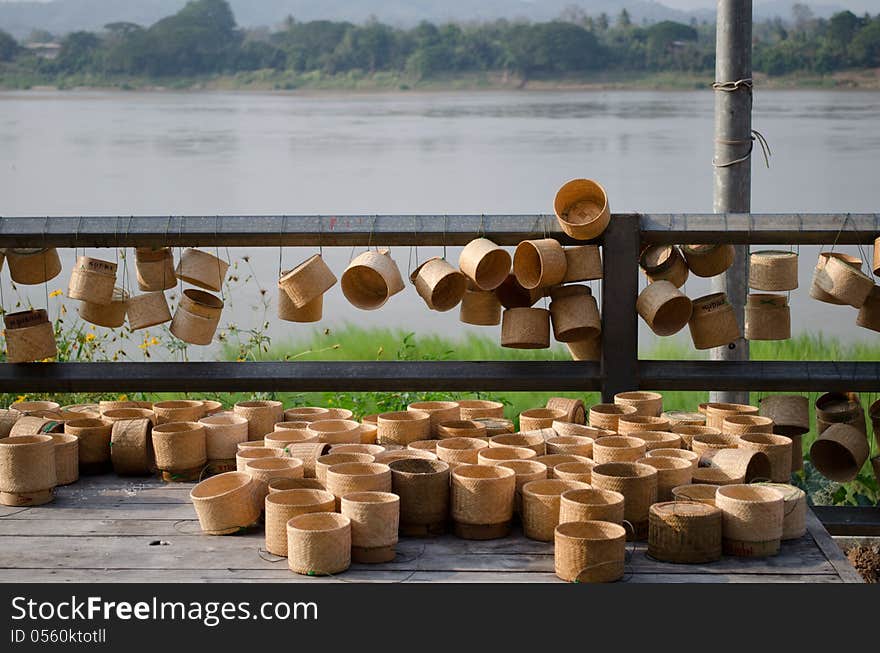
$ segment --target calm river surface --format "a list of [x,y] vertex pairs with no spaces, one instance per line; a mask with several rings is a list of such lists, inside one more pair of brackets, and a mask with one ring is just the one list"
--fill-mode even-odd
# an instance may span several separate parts
[[[30,92],[0,92],[0,215],[264,214],[331,213],[549,213],[556,188],[571,177],[586,176],[603,181],[614,211],[673,212],[712,211],[712,92],[514,92],[342,95],[183,92]],[[774,153],[769,171],[756,155],[753,166],[753,211],[758,212],[875,212],[879,210],[878,157],[880,150],[880,92],[756,91],[754,126],[768,138]],[[352,322],[450,334],[462,328],[456,310],[443,314],[427,311],[411,287],[374,313],[350,308],[337,285],[326,298],[324,328]],[[801,288],[792,295],[794,331],[820,329],[849,340],[877,338],[875,333],[855,327],[855,311],[812,302],[807,293],[817,248],[801,248]],[[231,294],[226,318],[248,328],[261,318],[252,310],[253,284]],[[260,284],[274,290],[278,269],[278,250],[265,250],[251,259]],[[273,337],[295,339],[314,327],[272,322]],[[329,263],[340,275],[352,253],[349,248],[326,251]],[[314,250],[285,249],[284,267],[293,266]],[[49,288],[65,288],[72,252],[65,253],[65,270]],[[692,297],[705,291],[706,283],[690,281],[685,289]],[[394,253],[404,271],[410,252],[399,247]],[[31,291],[35,305],[45,304],[43,288]],[[6,303],[15,296],[4,273]],[[420,247],[421,258],[441,252]],[[497,327],[480,330],[497,337]],[[652,341],[643,329],[643,346]],[[233,259],[247,252],[232,249]]]

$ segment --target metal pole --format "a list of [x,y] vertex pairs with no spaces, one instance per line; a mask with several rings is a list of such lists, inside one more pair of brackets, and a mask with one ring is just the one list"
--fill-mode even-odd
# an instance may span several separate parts
[[[751,150],[752,72],[752,0],[718,0],[716,35],[716,84],[715,97],[714,194],[713,209],[715,213],[750,213],[751,159],[747,156]],[[712,284],[713,290],[726,292],[728,299],[734,307],[741,330],[744,326],[744,307],[748,292],[748,246],[736,246],[736,261],[726,273],[713,279]],[[741,340],[728,347],[715,348],[711,353],[712,360],[749,360],[749,348],[746,340]],[[748,403],[748,392],[726,392],[711,392],[711,401],[738,403]],[[731,163],[744,157],[743,162]]]

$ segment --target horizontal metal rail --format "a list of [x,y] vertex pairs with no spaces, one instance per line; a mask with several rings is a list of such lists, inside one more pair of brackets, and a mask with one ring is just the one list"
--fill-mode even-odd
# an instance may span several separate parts
[[[523,240],[551,236],[566,244],[578,243],[561,232],[553,215],[518,215],[229,216],[0,217],[0,248],[50,246],[61,247],[218,246],[275,247],[279,246],[432,245],[463,245],[481,233],[503,245],[515,245]],[[880,234],[880,214],[615,214],[612,219],[638,219],[642,240],[646,242],[675,244],[724,242],[735,244],[869,244]]]

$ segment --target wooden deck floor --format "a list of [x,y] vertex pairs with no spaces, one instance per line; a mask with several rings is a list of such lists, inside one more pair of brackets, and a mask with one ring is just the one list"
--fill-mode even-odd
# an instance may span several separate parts
[[[34,508],[0,507],[0,582],[404,582],[560,582],[553,573],[553,545],[528,540],[519,533],[496,541],[468,541],[449,536],[432,539],[401,539],[395,562],[377,565],[353,565],[348,572],[333,578],[305,577],[289,572],[284,559],[265,553],[262,532],[223,537],[202,536],[188,494],[192,484],[165,484],[155,479],[125,479],[109,476],[83,478],[72,486],[57,488],[54,503]],[[759,582],[861,582],[859,577],[811,511],[808,515],[808,534],[799,540],[783,544],[781,555],[764,559],[726,558],[708,565],[680,565],[657,562],[646,556],[644,543],[629,546],[632,553],[623,583],[659,582],[724,583]]]

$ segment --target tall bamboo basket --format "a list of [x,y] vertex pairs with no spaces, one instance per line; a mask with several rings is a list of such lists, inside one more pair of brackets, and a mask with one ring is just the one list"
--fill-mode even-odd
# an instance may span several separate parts
[[157,468],[164,473],[168,473],[166,480],[191,480],[183,478],[196,469],[195,477],[198,477],[207,459],[204,428],[198,422],[172,422],[155,426],[152,431],[152,441],[156,464]]
[[136,248],[135,253],[136,263],[136,273],[139,290],[147,292],[160,292],[175,287],[177,279],[174,267],[173,254],[171,248],[164,247],[159,249],[147,248]]
[[785,295],[771,294],[753,294],[748,295],[747,303],[745,307],[745,322],[744,335],[747,340],[764,340],[769,341],[790,339],[791,335],[791,318],[788,300]]
[[291,571],[306,575],[329,575],[338,574],[348,569],[351,563],[351,550],[352,544],[350,519],[342,514],[328,512],[316,512],[298,516],[290,520],[287,525],[288,549],[288,565]]
[[392,479],[392,490],[400,499],[399,531],[401,535],[422,537],[440,535],[445,531],[449,508],[450,476],[449,467],[446,462],[416,459],[401,459],[389,463]]
[[559,465],[571,463],[577,463],[590,464],[594,461],[586,457],[572,454],[546,454],[542,456],[536,456],[533,460],[544,463],[548,468],[548,479],[558,478],[556,474],[556,469]]
[[646,450],[645,441],[638,438],[617,435],[603,438],[595,442],[593,446],[593,460],[598,464],[618,462],[634,462],[645,456]]
[[57,351],[54,331],[52,325],[49,321],[47,311],[40,309],[31,310],[6,314],[3,316],[5,328],[4,335],[6,342],[6,360],[10,363],[18,363],[39,361],[57,356]]
[[130,296],[127,290],[117,287],[113,291],[111,302],[107,304],[95,304],[88,302],[82,302],[78,310],[79,316],[85,321],[95,325],[107,328],[118,328],[124,325]]
[[866,436],[856,428],[847,424],[838,423],[830,425],[813,443],[810,450],[810,457],[813,464],[821,474],[830,480],[840,482],[848,482],[854,480],[869,457],[870,449]]
[[378,430],[377,439],[379,444],[398,444],[404,446],[418,440],[431,439],[431,418],[429,413],[417,410],[407,410],[380,414],[378,420]]
[[880,331],[880,286],[875,285],[872,289],[859,311],[856,322],[858,326],[876,331]]
[[558,464],[552,467],[553,478],[562,480],[583,482],[589,484],[591,480],[592,469],[597,464],[592,460],[589,459],[583,462],[567,462]]
[[68,485],[74,483],[79,480],[79,438],[75,435],[64,433],[54,433],[50,436],[53,438],[56,475],[57,486]]
[[148,419],[141,418],[115,421],[111,431],[111,459],[115,473],[124,476],[143,476],[151,474],[155,466],[154,456],[152,444],[152,422]]
[[719,449],[736,449],[738,446],[738,436],[723,434],[717,434],[708,433],[694,435],[691,441],[691,449],[696,453],[702,456],[708,451]]
[[90,302],[94,304],[105,305],[112,301],[118,267],[116,263],[86,256],[79,256],[76,260],[69,282],[67,296],[72,299]]
[[615,462],[596,465],[592,471],[591,486],[596,489],[616,491],[624,496],[624,518],[632,524],[633,532],[630,539],[643,540],[647,538],[648,528],[648,509],[657,499],[657,470],[647,465],[629,462]]
[[153,411],[156,415],[157,420],[157,424],[163,424],[169,422],[194,422],[200,420],[204,415],[204,407],[203,402],[195,400],[170,400],[166,401],[157,402],[153,404]]
[[302,309],[320,297],[336,284],[337,279],[319,253],[310,257],[293,269],[282,275],[278,282],[278,286],[285,291],[295,309]]
[[706,426],[717,429],[720,431],[723,429],[724,418],[737,414],[755,415],[759,412],[758,408],[750,405],[743,404],[721,403],[709,403],[706,408]]
[[[275,425],[274,432],[266,435],[263,441],[265,446],[275,448],[284,449],[292,444],[315,442],[321,441],[318,435],[308,430],[309,423],[295,422],[280,422]],[[297,425],[296,427],[288,428],[280,425]],[[344,444],[354,444],[352,443],[341,443]]]
[[547,309],[539,308],[512,308],[504,311],[502,315],[502,322],[501,343],[502,347],[521,349],[545,349],[550,347],[550,313]]
[[594,404],[589,411],[589,425],[592,427],[617,432],[619,423],[619,417],[626,415],[635,415],[637,411],[635,407],[626,405],[612,404]]
[[462,323],[480,326],[497,326],[501,321],[502,307],[496,295],[493,291],[466,289],[461,302],[459,318]]
[[165,296],[163,292],[151,292],[129,297],[126,313],[130,329],[135,331],[156,326],[172,320],[172,315]]
[[377,251],[366,251],[351,261],[341,277],[341,288],[346,299],[354,306],[363,310],[375,310],[384,305],[391,297],[404,289],[404,285],[398,266],[391,257],[388,249]]
[[553,540],[554,530],[560,522],[560,503],[562,493],[568,490],[579,489],[589,489],[589,485],[585,483],[555,479],[538,480],[527,483],[522,487],[522,515],[523,529],[525,536],[531,539],[548,542]]
[[768,456],[771,466],[770,480],[779,483],[786,483],[790,481],[791,474],[792,440],[784,436],[767,433],[746,433],[739,437],[739,448],[761,451]]
[[626,542],[626,531],[621,525],[604,521],[579,521],[560,524],[555,530],[554,562],[555,572],[560,579],[570,582],[613,582],[623,577],[625,564]]
[[329,409],[322,407],[295,407],[283,411],[283,420],[290,422],[308,422],[317,421],[323,419],[330,419],[330,414]]
[[101,418],[106,421],[113,423],[120,421],[143,419],[147,419],[154,425],[158,422],[155,414],[151,409],[135,407],[126,407],[124,408],[107,408],[101,410]]
[[702,484],[714,486],[733,485],[743,484],[747,481],[742,473],[718,467],[698,467],[693,474],[693,484]]
[[653,558],[666,562],[698,564],[718,561],[722,554],[722,512],[717,508],[704,503],[681,501],[670,501],[652,505],[649,512],[649,529],[647,554]]
[[237,444],[248,441],[248,421],[245,417],[229,412],[204,417],[199,420],[205,430],[206,446],[206,453],[208,461],[228,460],[235,458],[237,451]]
[[461,252],[459,259],[459,266],[462,272],[479,290],[492,291],[503,283],[511,269],[512,262],[510,254],[505,250],[486,238],[477,238],[466,245]]
[[[429,451],[405,448],[390,449],[375,455],[375,462],[387,465],[396,460],[405,459],[414,459],[437,460],[437,455]],[[388,446],[400,447],[397,445],[385,445]]]
[[515,470],[499,466],[475,465],[459,465],[452,473],[451,510],[455,534],[463,539],[492,539],[506,536],[509,532],[513,511],[515,488]]
[[732,265],[735,258],[735,251],[734,246],[727,244],[682,245],[681,250],[690,271],[697,276],[705,278],[716,276],[724,272]]
[[830,258],[838,258],[843,262],[860,270],[863,263],[861,259],[849,255],[844,253],[834,252],[821,252],[818,256],[817,264],[814,270],[809,295],[815,299],[827,303],[837,305],[844,305],[844,302],[823,290],[819,284],[819,280],[822,275],[825,265]]
[[777,490],[783,495],[783,509],[784,514],[782,541],[798,539],[806,534],[806,514],[807,506],[806,495],[804,491],[787,483],[765,483],[759,484]]
[[762,557],[774,555],[778,553],[783,532],[784,510],[783,494],[771,487],[752,485],[731,485],[720,487],[716,494],[716,505],[723,513],[723,550],[725,554],[746,557]]
[[[551,426],[557,437],[567,437],[569,436],[589,438],[595,441],[600,438],[613,435],[617,432],[604,429],[601,429],[586,425],[555,420]],[[555,437],[551,435],[547,439]]]
[[596,300],[585,286],[575,286],[564,286],[570,291],[563,296],[554,299],[550,304],[550,311],[555,339],[560,342],[577,342],[597,338],[601,333],[601,320]]
[[33,506],[45,504],[53,500],[53,490],[57,483],[55,464],[54,440],[51,435],[39,434],[33,435],[8,437],[0,439],[0,504],[10,506]]
[[559,242],[551,238],[522,241],[516,248],[513,260],[513,269],[517,280],[521,286],[527,289],[544,288],[551,287],[561,283],[565,276],[567,263],[564,251]]
[[650,457],[646,456],[635,462],[653,467],[657,470],[658,501],[673,501],[672,489],[681,485],[690,484],[693,478],[694,468],[690,461],[682,459],[667,457]]
[[198,517],[201,528],[205,533],[212,535],[225,535],[239,532],[253,525],[259,519],[262,507],[256,492],[256,484],[250,476],[243,472],[227,472],[207,479],[197,484],[189,494]]
[[872,291],[874,284],[873,279],[862,272],[860,267],[856,267],[843,259],[830,257],[822,268],[816,270],[814,280],[819,289],[842,305],[849,305],[860,309]]
[[657,417],[661,415],[663,411],[663,398],[660,393],[652,392],[635,391],[633,392],[621,392],[614,395],[614,403],[617,405],[628,405],[636,408],[635,415]]
[[650,245],[643,250],[640,256],[639,263],[645,274],[651,282],[657,282],[663,280],[668,281],[676,288],[680,288],[686,281],[689,274],[688,267],[678,248],[672,245]]
[[211,343],[220,319],[224,304],[220,298],[203,291],[192,289],[185,289],[175,311],[170,328],[171,333],[181,340],[190,344],[201,345],[207,345]]
[[568,283],[603,279],[603,265],[598,245],[583,245],[563,248],[566,258],[566,273],[562,283]]
[[6,259],[12,281],[21,285],[39,285],[51,280],[60,274],[62,267],[56,248],[10,248],[5,251]]
[[274,431],[274,425],[284,417],[283,405],[280,401],[270,400],[251,401],[239,402],[234,405],[234,413],[248,419],[248,440],[261,440],[265,435]]
[[353,492],[377,491],[382,492],[392,492],[391,470],[387,464],[375,463],[341,463],[330,467],[327,471],[325,485],[328,491],[333,493],[336,498],[336,505],[339,510],[341,497]]
[[453,401],[423,401],[410,403],[406,410],[413,411],[418,415],[420,413],[428,413],[430,420],[430,434],[432,438],[438,438],[439,434],[439,425],[445,422],[457,421],[461,420],[461,412],[459,404]]
[[596,238],[602,234],[609,224],[611,216],[607,193],[599,183],[589,179],[575,179],[566,183],[558,190],[554,200],[554,209],[559,225],[565,233],[577,240],[590,240]]
[[725,293],[713,293],[693,300],[692,304],[693,310],[688,325],[695,348],[699,350],[709,349],[735,342],[740,336],[740,331],[733,308],[729,302]]
[[393,561],[396,555],[395,549],[398,539],[400,500],[397,495],[389,492],[355,492],[343,496],[341,503],[341,513],[351,520],[352,547],[351,552],[353,561],[363,563],[377,563]]
[[798,288],[798,256],[795,252],[771,250],[751,252],[749,268],[749,285],[751,289],[766,291],[789,291]]
[[505,309],[516,308],[528,308],[534,305],[543,295],[543,290],[539,288],[527,289],[521,285],[514,274],[510,274],[500,286],[495,289],[495,294],[500,303]]
[[87,418],[78,420],[72,420],[65,423],[64,428],[64,433],[76,436],[79,440],[78,444],[79,472],[83,474],[104,473],[110,468],[110,447],[112,424],[101,419]]
[[[268,486],[269,494],[296,489],[321,490],[325,489],[324,485],[315,478],[277,478],[269,481]],[[334,509],[335,507],[335,498],[334,500]]]
[[265,530],[266,550],[272,554],[287,557],[288,553],[287,536],[287,523],[292,519],[300,515],[318,512],[333,512],[335,508],[335,499],[332,494],[320,489],[292,489],[268,493],[265,499]]
[[218,257],[204,251],[192,248],[186,248],[181,255],[176,271],[177,278],[185,282],[206,290],[217,292],[221,290],[229,264]]

